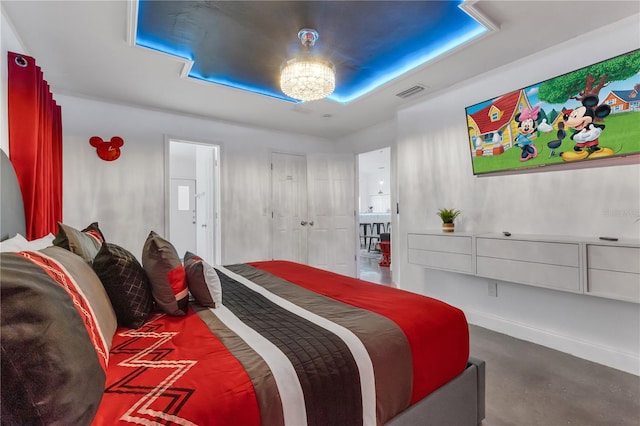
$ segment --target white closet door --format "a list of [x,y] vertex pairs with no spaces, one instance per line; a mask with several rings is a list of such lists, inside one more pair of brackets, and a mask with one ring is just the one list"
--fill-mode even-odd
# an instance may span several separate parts
[[351,155],[308,155],[307,160],[307,171],[309,202],[309,265],[350,276],[356,276],[356,248],[358,244],[358,238],[355,229],[355,157]]
[[272,230],[272,258],[278,260],[288,260],[306,264],[308,260],[307,251],[307,230],[308,226],[307,207],[307,181],[306,160],[304,156],[278,153],[272,153],[272,207],[273,211]]

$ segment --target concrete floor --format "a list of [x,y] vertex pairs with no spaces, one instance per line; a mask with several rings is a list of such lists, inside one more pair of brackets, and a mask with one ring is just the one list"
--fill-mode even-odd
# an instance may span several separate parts
[[617,425],[640,425],[640,377],[607,367],[561,352],[472,325],[470,329],[471,355],[486,360],[486,417],[481,426],[528,425],[554,426],[567,425],[592,426]]
[[[476,326],[470,325],[470,351],[473,356],[486,361],[486,417],[481,426],[558,426],[565,425],[588,426],[640,426],[640,377],[607,367],[561,352]],[[379,267],[376,255],[366,254],[366,250],[360,256],[360,279],[391,286],[390,268]]]

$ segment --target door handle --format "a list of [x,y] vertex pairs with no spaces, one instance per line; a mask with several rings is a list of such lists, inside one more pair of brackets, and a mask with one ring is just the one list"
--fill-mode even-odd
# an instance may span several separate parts
[[201,227],[206,228],[207,226],[207,224],[202,224]]
[[306,226],[308,222],[303,220],[304,221],[302,221],[299,223],[303,226]]

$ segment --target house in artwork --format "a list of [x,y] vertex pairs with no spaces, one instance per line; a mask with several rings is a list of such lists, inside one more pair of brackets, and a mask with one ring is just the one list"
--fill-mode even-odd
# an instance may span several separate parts
[[640,110],[640,84],[636,84],[632,90],[621,90],[611,91],[602,103],[611,106],[611,113],[614,114],[624,112],[631,112]]
[[[517,123],[514,119],[516,115],[525,108],[532,109],[524,90],[518,90],[497,98],[487,106],[472,114],[467,114],[468,129],[473,152],[475,156],[488,155],[499,155],[514,145],[514,140],[518,134]],[[537,138],[534,134],[532,139]]]
[[[557,112],[554,108],[547,116],[547,120],[546,120],[553,129],[553,131],[556,131],[560,128],[559,123],[564,123],[564,114],[561,112]],[[542,130],[542,126],[540,124],[539,130]],[[563,129],[565,129],[565,127],[563,124]]]

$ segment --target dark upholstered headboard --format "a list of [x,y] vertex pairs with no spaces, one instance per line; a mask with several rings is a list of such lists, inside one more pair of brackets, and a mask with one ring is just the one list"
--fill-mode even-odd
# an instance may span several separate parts
[[0,150],[0,178],[0,241],[14,236],[19,233],[26,237],[26,227],[23,200],[21,192],[13,166],[9,159],[4,151]]

